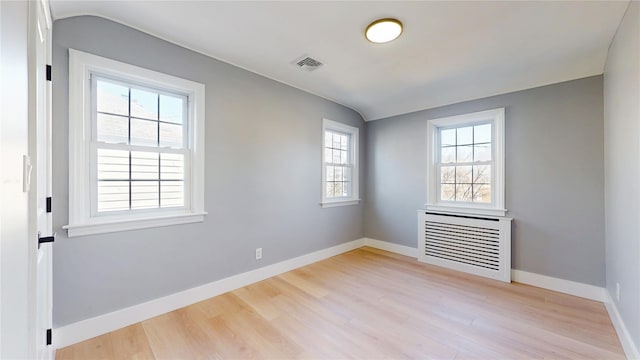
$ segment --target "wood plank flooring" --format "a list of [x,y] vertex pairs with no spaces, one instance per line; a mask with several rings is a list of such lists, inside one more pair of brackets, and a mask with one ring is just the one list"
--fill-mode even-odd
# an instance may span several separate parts
[[304,358],[334,359],[339,358],[512,359],[624,359],[624,353],[603,304],[517,283],[508,284],[451,271],[420,263],[414,259],[366,247],[334,257],[77,344],[57,351],[56,359],[219,359],[262,358],[281,359]]

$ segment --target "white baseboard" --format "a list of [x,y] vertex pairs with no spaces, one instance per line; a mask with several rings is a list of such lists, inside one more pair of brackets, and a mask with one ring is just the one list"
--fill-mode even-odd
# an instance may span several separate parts
[[[640,360],[640,353],[637,347],[627,329],[609,292],[604,288],[592,285],[561,279],[538,274],[515,269],[512,269],[512,281],[572,295],[597,301],[604,303],[625,353],[628,360]],[[368,238],[363,238],[364,245],[412,257],[417,257],[417,249],[405,246]]]
[[330,257],[356,249],[364,246],[365,240],[360,239],[328,248],[226,278],[203,285],[116,311],[67,325],[53,330],[53,345],[55,349],[61,348],[119,329],[148,319],[210,298],[263,280]]
[[559,292],[593,300],[602,302],[606,302],[606,291],[604,288],[592,285],[547,276],[520,270],[512,269],[512,281]]
[[610,318],[612,322],[627,358],[636,360],[640,359],[640,352],[637,346],[634,342],[626,326],[610,293],[606,290],[606,301],[604,302]]
[[[223,279],[160,298],[54,329],[53,334],[53,343],[54,349],[62,348],[148,319],[251,284],[318,261],[365,246],[368,246],[415,258],[417,257],[417,248],[405,246],[369,238],[363,238],[335,246]],[[603,302],[604,302],[626,353],[629,359],[640,359],[637,348],[627,330],[614,303],[606,290],[596,286],[560,279],[513,269],[512,274],[513,281]]]
[[387,251],[407,256],[417,258],[417,248],[411,247],[406,246],[388,242],[378,240],[370,238],[363,238],[364,246],[368,246]]
[[[512,269],[511,273],[512,281],[514,281],[529,285],[589,299],[602,302],[607,302],[606,290],[602,287],[561,279],[524,271],[520,270]],[[363,238],[365,245],[395,253],[412,257],[417,258],[417,248],[410,247],[369,238]]]

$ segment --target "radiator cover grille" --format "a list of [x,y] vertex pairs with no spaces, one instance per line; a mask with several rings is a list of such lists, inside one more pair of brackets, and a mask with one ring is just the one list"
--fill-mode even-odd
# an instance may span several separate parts
[[510,282],[511,218],[487,218],[463,217],[421,212],[419,216],[419,260],[425,262],[503,281]]

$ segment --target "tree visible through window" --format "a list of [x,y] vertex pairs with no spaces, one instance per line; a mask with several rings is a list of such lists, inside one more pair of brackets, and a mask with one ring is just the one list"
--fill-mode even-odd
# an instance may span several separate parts
[[492,129],[491,123],[465,126],[455,128],[439,129],[440,149],[439,153],[440,197],[442,201],[474,202],[485,203],[491,203],[492,153]]

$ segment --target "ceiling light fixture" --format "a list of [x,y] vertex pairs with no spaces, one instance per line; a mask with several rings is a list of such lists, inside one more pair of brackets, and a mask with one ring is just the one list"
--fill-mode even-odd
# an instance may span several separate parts
[[402,24],[399,20],[391,18],[383,18],[385,19],[380,19],[373,22],[367,26],[365,33],[366,38],[370,41],[374,43],[385,43],[394,40],[400,36],[403,30]]

